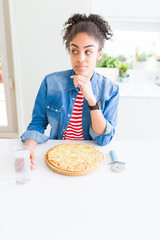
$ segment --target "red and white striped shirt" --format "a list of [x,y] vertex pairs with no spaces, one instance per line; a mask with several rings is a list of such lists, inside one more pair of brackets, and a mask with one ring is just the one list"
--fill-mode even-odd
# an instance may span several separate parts
[[63,135],[63,140],[67,139],[72,140],[83,140],[84,138],[83,139],[82,122],[82,113],[84,98],[83,94],[79,91],[75,101],[71,118],[68,126],[66,130]]

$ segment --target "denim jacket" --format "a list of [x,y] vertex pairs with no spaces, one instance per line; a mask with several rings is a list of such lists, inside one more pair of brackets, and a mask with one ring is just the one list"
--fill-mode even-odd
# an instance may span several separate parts
[[[72,113],[75,100],[78,93],[78,88],[75,87],[73,83],[73,79],[69,77],[75,74],[73,70],[69,70],[65,71],[57,72],[47,75],[42,82],[36,98],[34,107],[32,115],[32,120],[28,127],[26,131],[22,134],[21,139],[24,143],[28,139],[34,139],[38,143],[42,143],[50,139],[62,139],[63,134],[69,124]],[[82,127],[84,140],[90,140],[92,139],[102,146],[108,144],[114,136],[115,132],[115,127],[117,123],[117,111],[119,99],[119,86],[115,83],[103,76],[95,72],[94,73],[91,80],[91,84],[93,92],[97,100],[100,100],[101,104],[101,110],[106,120],[106,128],[104,133],[99,135],[93,131],[91,123],[90,111],[88,107],[88,102],[84,99],[83,109],[82,114]],[[44,131],[49,123],[51,125],[50,136],[44,135]]]

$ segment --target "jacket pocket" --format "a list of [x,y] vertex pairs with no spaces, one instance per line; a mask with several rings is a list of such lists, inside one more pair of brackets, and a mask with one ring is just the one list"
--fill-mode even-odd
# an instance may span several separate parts
[[62,110],[63,106],[60,106],[52,102],[46,102],[46,109],[52,111],[56,113],[60,113]]

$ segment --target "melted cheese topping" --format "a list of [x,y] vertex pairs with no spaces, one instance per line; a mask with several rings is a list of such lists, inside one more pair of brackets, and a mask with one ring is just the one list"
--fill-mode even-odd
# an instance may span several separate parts
[[65,144],[61,144],[55,147],[54,147],[48,151],[48,161],[58,168],[66,170],[77,171],[87,170],[93,168],[99,163],[102,161],[103,157],[102,153],[99,150],[92,146],[86,144],[80,143],[67,143]]

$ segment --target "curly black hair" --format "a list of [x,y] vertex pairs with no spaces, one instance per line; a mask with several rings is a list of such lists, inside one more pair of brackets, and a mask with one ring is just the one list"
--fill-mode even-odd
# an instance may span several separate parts
[[84,32],[93,37],[98,41],[99,41],[99,46],[101,50],[104,46],[104,42],[112,37],[112,31],[110,26],[107,21],[105,21],[100,15],[94,14],[90,14],[87,18],[86,14],[75,14],[72,16],[65,22],[63,32],[64,32],[63,41],[65,43],[66,49],[70,50],[70,43],[73,38],[79,33]]

